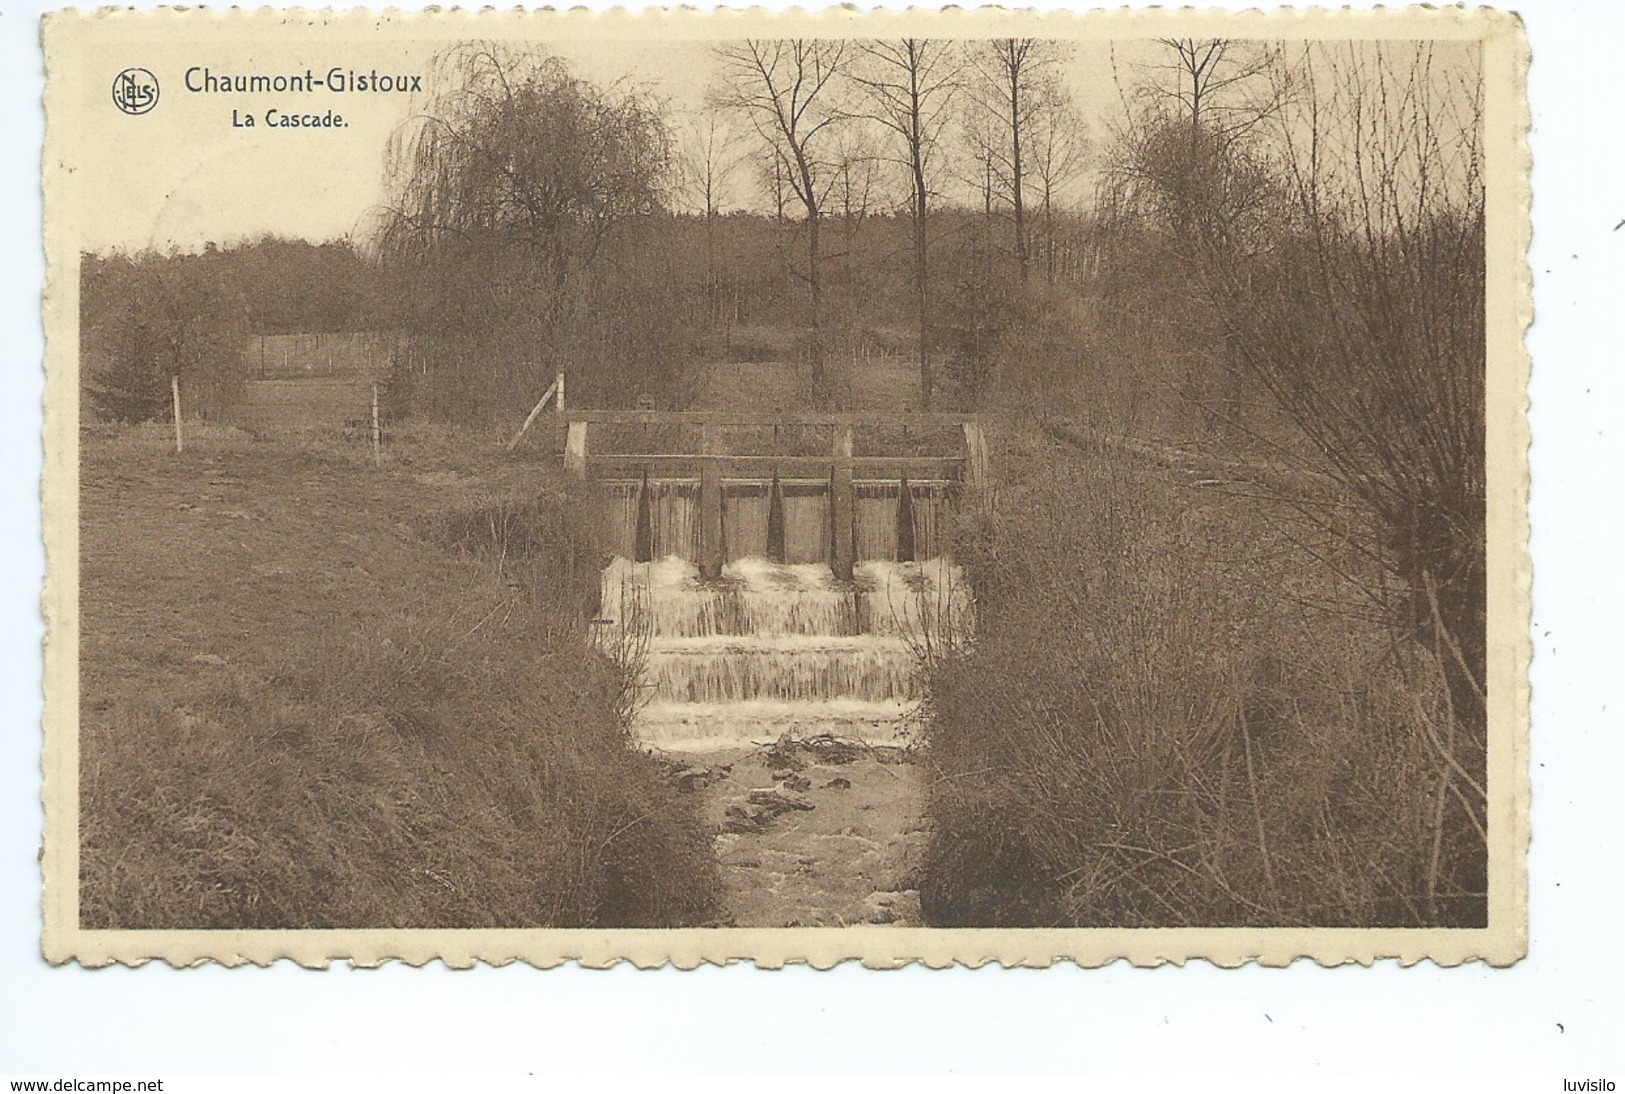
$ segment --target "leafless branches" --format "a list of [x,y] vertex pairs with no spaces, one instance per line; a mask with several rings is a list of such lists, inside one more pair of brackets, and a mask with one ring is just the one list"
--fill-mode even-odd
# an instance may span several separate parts
[[1022,286],[1026,285],[1031,259],[1026,190],[1031,164],[1032,131],[1054,94],[1054,70],[1065,57],[1067,47],[1058,41],[1011,37],[975,43],[970,51],[970,64],[976,76],[970,98],[972,105],[966,124],[967,141],[981,165],[985,208],[1008,204],[1013,227],[1013,249]]
[[860,64],[855,67],[851,78],[866,93],[868,117],[889,131],[896,153],[890,158],[906,171],[911,191],[910,208],[919,346],[921,404],[929,408],[932,399],[933,377],[930,355],[930,318],[928,218],[941,147],[957,97],[963,89],[964,60],[961,51],[950,43],[920,39],[859,42]]
[[561,60],[544,54],[487,42],[454,46],[437,59],[433,80],[442,89],[421,114],[402,125],[390,142],[386,171],[391,200],[379,235],[380,251],[411,299],[401,304],[402,322],[428,340],[458,333],[479,365],[452,380],[452,399],[464,413],[487,392],[502,402],[522,404],[535,398],[535,376],[551,376],[565,351],[562,339],[580,334],[587,277],[616,227],[661,212],[667,205],[672,142],[658,105],[631,91],[602,88],[575,77]]
[[1385,530],[1388,565],[1411,586],[1410,626],[1432,644],[1433,621],[1426,605],[1428,588],[1439,590],[1441,636],[1465,651],[1470,672],[1449,671],[1459,715],[1481,721],[1484,551],[1484,196],[1479,138],[1481,109],[1476,66],[1439,72],[1430,49],[1323,47],[1307,50],[1281,78],[1292,93],[1275,129],[1281,157],[1283,226],[1266,241],[1243,247],[1217,240],[1209,280],[1243,362],[1313,442],[1331,474],[1372,510]]
[[723,81],[717,96],[718,105],[736,111],[750,123],[771,160],[775,187],[787,187],[803,210],[812,335],[813,389],[824,389],[821,317],[820,221],[841,172],[840,158],[828,155],[838,144],[833,131],[848,117],[840,100],[840,76],[850,48],[845,41],[813,39],[750,40],[718,49]]
[[1281,103],[1278,85],[1268,79],[1278,64],[1279,50],[1273,45],[1225,39],[1172,38],[1158,40],[1172,58],[1150,66],[1156,77],[1141,84],[1138,95],[1153,115],[1170,111],[1187,121],[1192,131],[1204,130],[1226,144],[1244,136],[1275,114]]
[[705,111],[687,120],[679,131],[677,164],[679,175],[678,195],[682,203],[708,219],[716,216],[734,198],[733,183],[745,156],[744,133],[730,124],[727,117],[712,111]]
[[448,88],[417,118],[396,133],[390,144],[388,173],[393,195],[384,245],[398,256],[430,250],[449,237],[472,242],[489,239],[528,254],[560,287],[576,266],[590,263],[610,225],[622,217],[651,212],[665,204],[664,182],[670,157],[669,136],[655,107],[634,95],[606,92],[573,77],[558,58],[483,43],[452,49],[437,61]]

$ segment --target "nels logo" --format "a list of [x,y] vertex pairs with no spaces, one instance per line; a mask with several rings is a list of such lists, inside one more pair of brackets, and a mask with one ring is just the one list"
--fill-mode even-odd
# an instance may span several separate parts
[[159,86],[156,77],[143,67],[126,68],[115,77],[112,88],[112,98],[115,105],[124,113],[134,115],[146,114],[156,106],[159,96]]

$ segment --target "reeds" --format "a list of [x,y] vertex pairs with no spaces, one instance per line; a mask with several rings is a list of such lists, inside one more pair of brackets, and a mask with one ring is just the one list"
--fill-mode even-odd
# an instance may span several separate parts
[[1114,473],[1111,461],[1040,464],[1020,447],[1005,453],[1006,496],[999,524],[964,555],[978,597],[977,642],[933,673],[927,756],[934,769],[929,810],[934,834],[921,893],[925,914],[938,925],[1273,926],[1475,925],[1484,922],[1482,785],[1472,774],[1483,763],[1456,737],[1439,655],[1363,616],[1326,610],[1344,595],[1331,571],[1279,542],[1257,512],[1233,498],[1215,499],[1151,476]]

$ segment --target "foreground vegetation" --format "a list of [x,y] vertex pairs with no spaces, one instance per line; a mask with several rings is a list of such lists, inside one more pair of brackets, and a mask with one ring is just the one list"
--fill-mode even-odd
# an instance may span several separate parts
[[998,350],[1015,391],[993,393],[1010,413],[997,518],[966,551],[981,608],[975,650],[942,666],[933,684],[934,840],[922,906],[935,922],[1109,925],[1483,925],[1486,913],[1484,454],[1484,198],[1477,68],[1418,49],[1306,50],[1299,60],[1232,42],[1170,42],[1172,79],[1142,86],[1149,106],[1115,140],[1095,208],[1106,233],[1087,296],[1057,302]]
[[467,436],[454,447],[401,441],[382,472],[359,449],[280,450],[231,431],[194,431],[185,456],[176,457],[161,430],[102,428],[85,434],[83,448],[81,614],[81,923],[90,928],[248,928],[697,925],[714,919],[718,874],[691,804],[662,783],[652,762],[632,749],[614,710],[621,680],[612,666],[591,654],[580,631],[598,562],[566,495],[543,469],[472,457]]
[[1459,736],[1438,660],[1419,649],[1349,582],[1384,583],[1370,564],[1278,502],[1196,468],[1080,438],[1058,422],[1027,421],[1006,432],[997,518],[966,544],[962,555],[979,602],[975,646],[937,666],[930,689],[931,839],[921,899],[928,920],[944,926],[1481,925],[1484,917],[1482,820],[1463,769],[1474,762],[1472,743]]

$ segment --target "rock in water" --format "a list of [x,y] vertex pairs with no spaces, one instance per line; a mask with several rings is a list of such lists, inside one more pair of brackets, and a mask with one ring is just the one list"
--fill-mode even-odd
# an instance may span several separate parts
[[907,923],[917,923],[921,921],[919,894],[917,890],[875,891],[864,900],[864,908],[867,922],[885,924],[902,922]]
[[752,789],[748,793],[748,800],[751,804],[771,808],[779,811],[796,810],[811,810],[815,808],[813,804],[805,798],[788,790],[781,783],[769,788]]
[[690,767],[677,772],[670,778],[674,785],[683,792],[691,792],[703,788],[709,784],[713,773],[711,769],[705,768]]

